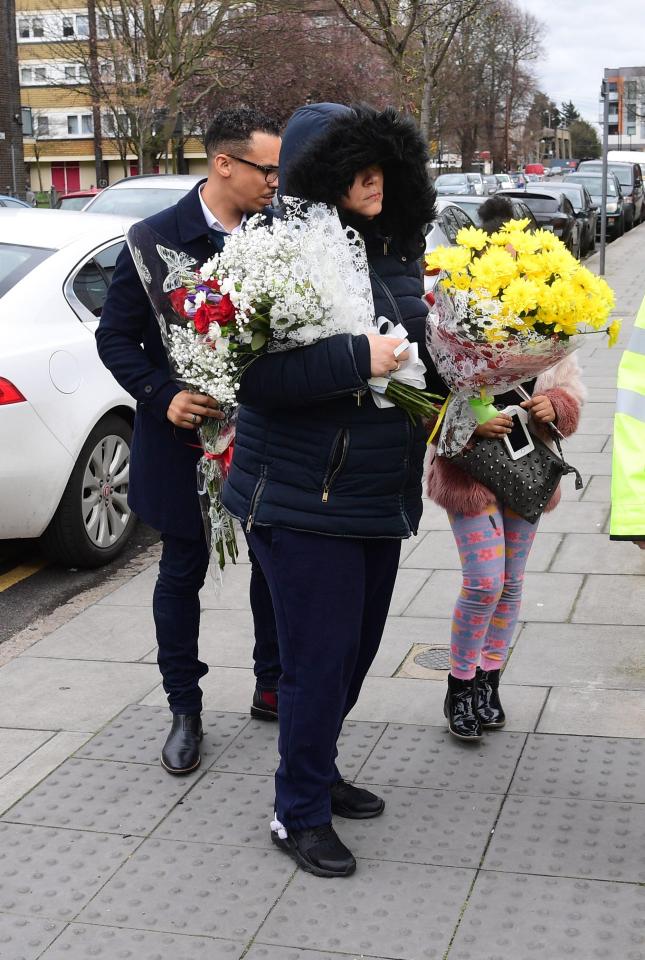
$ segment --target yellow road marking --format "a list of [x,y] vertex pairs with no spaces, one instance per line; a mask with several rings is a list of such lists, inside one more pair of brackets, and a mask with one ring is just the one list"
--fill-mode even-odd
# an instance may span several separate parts
[[19,582],[31,576],[36,573],[47,565],[45,560],[35,563],[18,565],[8,572],[0,576],[0,592],[4,591]]

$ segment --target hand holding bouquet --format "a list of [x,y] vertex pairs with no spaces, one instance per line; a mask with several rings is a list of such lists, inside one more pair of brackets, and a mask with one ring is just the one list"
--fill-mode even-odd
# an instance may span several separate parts
[[468,402],[474,398],[502,393],[550,368],[576,346],[576,334],[603,330],[608,333],[610,346],[616,340],[621,322],[607,323],[614,304],[613,293],[606,282],[581,265],[549,230],[526,231],[528,220],[507,222],[492,237],[474,227],[459,230],[456,247],[439,247],[426,257],[427,267],[445,273],[438,285],[434,313],[430,317],[428,333],[429,347],[441,376],[448,382],[453,392],[447,411],[439,451],[450,457],[463,448],[477,423]]

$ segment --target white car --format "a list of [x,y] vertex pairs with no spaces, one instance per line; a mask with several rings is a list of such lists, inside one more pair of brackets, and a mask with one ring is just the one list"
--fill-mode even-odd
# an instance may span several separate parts
[[98,194],[83,208],[84,212],[124,215],[139,218],[146,218],[176,203],[205,177],[195,175],[151,174],[125,178],[116,182]]
[[71,566],[96,567],[113,559],[125,545],[136,520],[127,505],[130,450],[135,403],[100,362],[94,336],[117,256],[125,243],[123,232],[132,222],[123,217],[86,217],[81,212],[0,209],[0,474],[0,539],[41,537],[45,553]]

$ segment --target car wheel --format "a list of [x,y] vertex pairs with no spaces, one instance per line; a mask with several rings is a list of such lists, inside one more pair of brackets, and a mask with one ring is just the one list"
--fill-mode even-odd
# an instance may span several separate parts
[[624,225],[623,232],[631,230],[634,226],[634,216],[633,211],[629,216],[624,218]]
[[588,249],[588,253],[591,254],[595,252],[596,248],[596,236],[595,230],[591,232],[589,244]]
[[111,561],[121,552],[131,535],[136,519],[127,504],[132,427],[118,415],[110,414],[102,419],[91,431],[78,457],[56,512],[41,540],[44,553],[65,565],[92,568],[101,566]]
[[626,228],[625,222],[625,218],[624,213],[621,217],[615,236],[618,238],[623,236],[625,232]]

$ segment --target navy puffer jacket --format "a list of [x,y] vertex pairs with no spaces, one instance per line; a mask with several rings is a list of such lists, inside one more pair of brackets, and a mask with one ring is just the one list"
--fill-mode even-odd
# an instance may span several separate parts
[[[421,424],[414,426],[401,409],[377,409],[366,386],[370,375],[370,347],[366,336],[337,335],[307,347],[263,356],[250,365],[242,378],[234,460],[222,495],[225,508],[247,526],[268,525],[338,536],[368,538],[404,538],[417,531],[422,509],[421,486],[426,434]],[[281,156],[282,192],[336,204],[360,168],[379,161],[385,170],[384,196],[397,208],[396,217],[391,217],[384,198],[384,218],[365,227],[365,237],[377,316],[403,320],[411,338],[418,342],[428,370],[427,387],[434,392],[446,393],[425,350],[426,307],[418,260],[422,248],[423,224],[434,216],[434,195],[425,171],[425,149],[414,125],[391,111],[353,110],[335,105],[321,104],[300,108],[286,129]],[[323,170],[329,150],[335,151],[336,161],[329,171]]]

